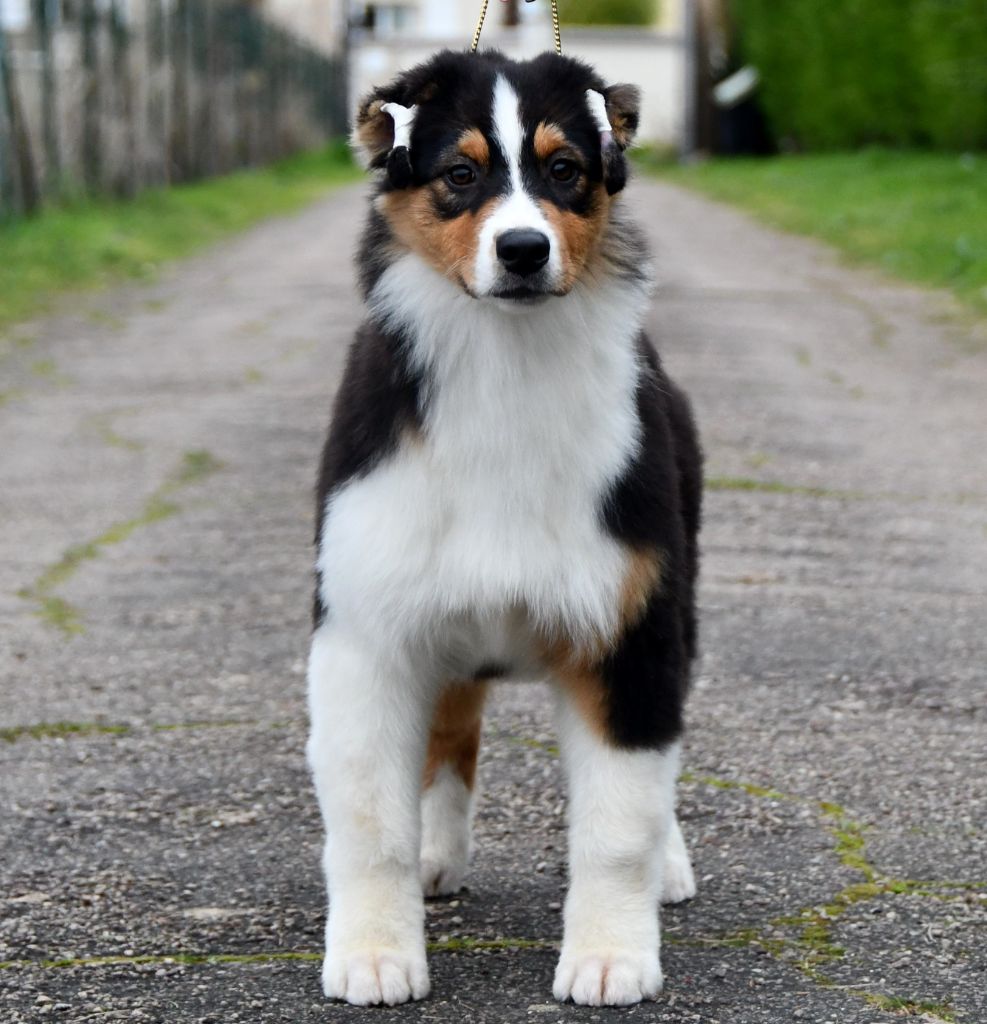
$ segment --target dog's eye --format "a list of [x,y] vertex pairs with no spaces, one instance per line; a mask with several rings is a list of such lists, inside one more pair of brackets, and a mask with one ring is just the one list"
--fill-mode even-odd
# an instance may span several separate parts
[[446,177],[449,183],[455,187],[462,188],[470,185],[474,183],[476,179],[476,174],[474,170],[467,165],[457,165],[446,171]]
[[562,183],[571,183],[577,176],[579,172],[578,166],[574,161],[566,159],[558,159],[553,161],[549,169],[552,178],[556,181]]

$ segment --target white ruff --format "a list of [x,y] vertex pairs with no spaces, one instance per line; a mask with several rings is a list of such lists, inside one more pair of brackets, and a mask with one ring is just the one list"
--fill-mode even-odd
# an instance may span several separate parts
[[331,498],[319,549],[324,601],[336,626],[389,649],[426,655],[425,671],[468,671],[489,660],[520,666],[525,652],[513,627],[521,609],[539,626],[565,628],[576,636],[612,633],[628,558],[625,549],[602,528],[601,501],[639,448],[635,392],[639,369],[635,341],[647,299],[642,289],[614,280],[579,285],[567,296],[505,312],[501,300],[475,300],[412,254],[390,266],[373,292],[370,303],[378,319],[412,339],[411,359],[430,381],[422,443],[409,441],[365,477],[353,479]]

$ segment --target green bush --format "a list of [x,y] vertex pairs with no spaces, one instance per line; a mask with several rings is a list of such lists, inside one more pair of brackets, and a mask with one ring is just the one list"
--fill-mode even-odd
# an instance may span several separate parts
[[560,17],[563,23],[585,25],[623,25],[642,26],[655,24],[657,16],[657,0],[560,0]]
[[767,117],[777,137],[807,149],[840,149],[875,143],[934,146],[951,150],[987,147],[987,0],[732,0],[741,58],[757,66],[762,76],[761,95]]

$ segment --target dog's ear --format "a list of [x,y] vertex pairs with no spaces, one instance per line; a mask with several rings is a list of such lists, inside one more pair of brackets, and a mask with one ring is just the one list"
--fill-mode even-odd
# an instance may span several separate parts
[[631,144],[638,129],[640,108],[640,91],[635,85],[619,84],[606,88],[603,92],[607,113],[610,123],[614,140],[621,150],[626,150]]
[[600,131],[602,168],[604,184],[609,195],[614,195],[625,187],[628,175],[628,169],[624,151],[630,144],[636,131],[639,119],[640,92],[636,87],[629,85],[614,85],[601,91],[587,90],[587,99],[591,113]]
[[388,86],[376,89],[360,104],[351,136],[351,145],[362,165],[369,169],[386,168],[392,185],[402,189],[411,184],[413,174],[411,160],[411,136],[419,104],[427,101],[435,92],[434,86],[409,80],[406,74]]
[[624,152],[634,139],[639,119],[640,92],[636,87],[629,85],[615,85],[605,88],[602,92],[592,89],[587,90],[586,97],[590,113],[595,121],[600,133],[601,155],[604,184],[609,195],[614,195],[625,187],[628,175],[627,161]]
[[394,142],[394,122],[382,108],[387,99],[384,94],[384,90],[378,89],[365,98],[358,109],[350,140],[352,148],[362,166],[368,169],[383,167]]

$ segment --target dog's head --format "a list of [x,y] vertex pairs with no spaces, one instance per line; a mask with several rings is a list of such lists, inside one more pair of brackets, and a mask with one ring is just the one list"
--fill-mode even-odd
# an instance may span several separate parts
[[515,62],[494,51],[476,55],[446,51],[375,91],[361,103],[354,130],[354,145],[366,164],[380,173],[374,207],[380,222],[375,245],[387,248],[393,257],[411,250],[474,297],[522,304],[567,294],[600,256],[610,221],[613,196],[625,186],[627,170],[624,154],[638,125],[638,89],[623,85],[606,87],[588,65],[549,53],[527,62]]

